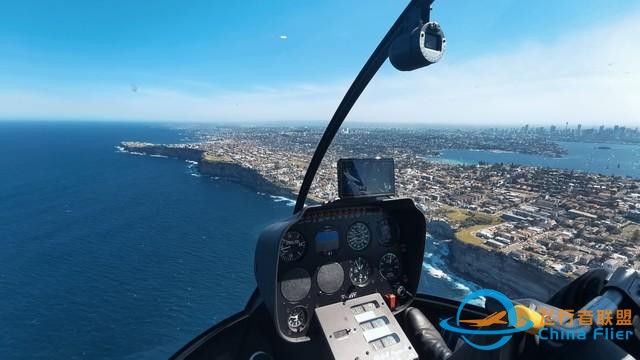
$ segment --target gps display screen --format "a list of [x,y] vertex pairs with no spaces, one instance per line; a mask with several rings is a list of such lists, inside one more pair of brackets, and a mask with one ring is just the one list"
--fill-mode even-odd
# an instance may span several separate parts
[[386,196],[395,195],[395,187],[394,164],[393,159],[340,159],[338,162],[338,180],[339,194],[340,198],[375,196]]

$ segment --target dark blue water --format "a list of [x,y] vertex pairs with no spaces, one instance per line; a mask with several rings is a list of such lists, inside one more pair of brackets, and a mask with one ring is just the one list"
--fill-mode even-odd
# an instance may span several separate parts
[[253,252],[257,235],[264,225],[291,212],[291,207],[237,185],[195,176],[183,161],[117,153],[113,146],[123,140],[142,140],[158,142],[178,142],[180,133],[163,126],[119,124],[29,123],[0,123],[0,359],[164,359],[190,339],[217,321],[241,309],[253,289]]
[[[512,163],[526,165],[557,168],[572,169],[595,173],[610,175],[627,176],[640,178],[640,146],[636,145],[608,144],[601,144],[574,142],[560,142],[559,144],[569,152],[561,158],[551,158],[538,155],[534,155],[506,152],[467,150],[443,150],[441,157],[424,157],[431,161],[458,164],[476,164],[481,161],[488,163]],[[602,149],[598,147],[607,147],[611,149]]]
[[[123,140],[137,140],[155,142],[178,142],[184,140],[179,130],[157,125],[98,123],[0,123],[0,359],[164,359],[201,331],[242,308],[255,286],[253,278],[253,252],[258,233],[267,224],[291,213],[291,204],[231,183],[198,176],[185,161],[120,153],[113,147]],[[478,286],[449,272],[444,260],[448,251],[445,243],[429,239],[420,291],[460,299]]]

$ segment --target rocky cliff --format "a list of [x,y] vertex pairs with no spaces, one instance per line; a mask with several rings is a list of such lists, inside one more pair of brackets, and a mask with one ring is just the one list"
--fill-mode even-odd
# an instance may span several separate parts
[[198,162],[198,169],[201,174],[220,178],[241,184],[259,192],[263,192],[271,195],[282,196],[293,198],[297,196],[292,190],[276,184],[267,179],[255,170],[230,161],[223,157],[211,156],[201,149],[179,145],[168,145],[133,142],[122,142],[121,147],[126,151],[146,154],[149,155],[158,155]]
[[431,219],[427,224],[428,233],[437,238],[444,239],[450,239],[454,238],[455,234],[453,229],[445,220],[441,219]]
[[531,297],[545,301],[559,289],[572,280],[558,273],[550,273],[539,268],[534,265],[517,260],[508,255],[495,251],[485,249],[477,246],[466,244],[460,241],[454,240],[449,243],[449,254],[447,262],[451,270],[469,280],[473,281],[483,287],[498,290],[513,298]]
[[161,145],[144,143],[130,142],[124,142],[120,144],[124,150],[132,152],[139,152],[151,155],[159,155],[193,161],[199,161],[202,157],[204,151],[200,149],[195,148]]
[[442,239],[455,239],[448,242],[448,252],[445,259],[448,269],[456,274],[485,288],[498,290],[513,298],[532,297],[543,301],[548,299],[552,294],[572,280],[558,273],[551,273],[532,264],[527,263],[503,253],[463,242],[455,238],[454,231],[446,220],[440,219],[431,219],[426,226],[432,236]]
[[267,193],[272,195],[283,196],[291,198],[298,196],[291,190],[275,184],[264,177],[256,171],[232,162],[218,161],[213,161],[202,159],[198,163],[198,169],[201,174],[218,177],[244,185],[259,192]]

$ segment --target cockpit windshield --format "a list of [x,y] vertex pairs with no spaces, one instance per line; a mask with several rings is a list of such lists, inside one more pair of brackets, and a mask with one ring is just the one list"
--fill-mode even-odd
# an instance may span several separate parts
[[[254,253],[259,234],[268,225],[295,215],[302,218],[280,238],[279,258],[295,286],[279,290],[292,304],[316,290],[338,302],[342,293],[369,286],[400,298],[414,282],[419,293],[460,301],[475,290],[491,287],[513,298],[548,299],[557,290],[591,269],[640,268],[640,5],[625,0],[563,1],[442,1],[417,15],[415,28],[402,23],[396,37],[419,45],[406,49],[401,41],[386,46],[380,69],[352,108],[337,107],[352,81],[409,1],[352,2],[318,1],[160,2],[95,7],[76,1],[45,3],[26,1],[3,5],[0,17],[0,230],[0,357],[8,359],[164,359],[206,329],[243,309],[256,288]],[[309,207],[346,199],[339,207],[301,213],[294,205],[315,152],[335,110],[348,118],[337,130],[308,189],[305,204]],[[401,231],[402,211],[360,204],[371,199],[409,199],[425,218],[427,239],[410,238],[425,231]],[[307,253],[323,272],[302,274],[293,264]],[[282,325],[295,333],[306,313],[299,310]],[[420,277],[413,280],[405,269],[423,255]],[[421,254],[403,254],[411,244],[425,240]],[[343,276],[340,284],[325,279],[326,273]],[[332,259],[343,248],[353,259]]]

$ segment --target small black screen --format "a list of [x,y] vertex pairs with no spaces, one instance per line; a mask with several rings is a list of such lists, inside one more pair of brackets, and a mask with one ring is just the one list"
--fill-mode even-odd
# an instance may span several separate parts
[[436,34],[425,32],[424,47],[433,50],[438,51],[442,51],[441,46],[442,40],[440,36]]
[[371,196],[395,195],[395,187],[394,164],[393,159],[340,159],[338,162],[338,176],[339,194],[340,198]]

